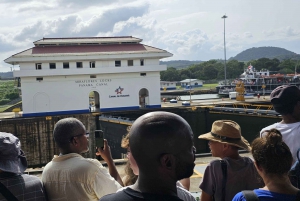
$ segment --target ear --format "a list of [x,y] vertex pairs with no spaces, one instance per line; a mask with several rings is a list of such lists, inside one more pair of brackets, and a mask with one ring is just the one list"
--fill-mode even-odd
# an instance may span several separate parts
[[170,170],[174,168],[175,164],[175,159],[173,155],[171,154],[163,154],[165,155],[161,156],[160,160],[160,164],[162,167]]
[[258,172],[262,172],[263,170],[260,166],[259,167],[257,163],[254,159],[254,164]]

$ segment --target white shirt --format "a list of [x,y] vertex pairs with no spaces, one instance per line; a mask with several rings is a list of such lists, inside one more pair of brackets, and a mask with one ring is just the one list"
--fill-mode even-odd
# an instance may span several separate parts
[[98,160],[94,159],[89,159],[85,158],[78,154],[74,153],[69,153],[71,154],[61,155],[56,157],[50,162],[46,166],[43,171],[42,176],[42,181],[44,184],[48,197],[48,201],[72,201],[76,200],[85,201],[97,201],[103,196],[107,194],[114,193],[120,188],[121,188],[120,184],[111,177],[106,168],[105,169]]

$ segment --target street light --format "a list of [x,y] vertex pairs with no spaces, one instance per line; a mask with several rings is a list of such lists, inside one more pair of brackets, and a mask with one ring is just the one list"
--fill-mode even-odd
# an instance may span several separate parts
[[221,19],[224,19],[224,58],[225,58],[224,62],[224,66],[225,80],[225,86],[227,84],[226,75],[226,50],[225,35],[225,19],[228,17],[225,15],[221,17],[223,18]]

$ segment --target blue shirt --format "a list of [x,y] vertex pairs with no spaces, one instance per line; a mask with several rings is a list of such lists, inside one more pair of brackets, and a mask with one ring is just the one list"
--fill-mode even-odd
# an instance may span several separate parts
[[[296,195],[282,194],[260,189],[255,189],[254,191],[258,197],[260,201],[295,201],[296,199]],[[245,197],[244,197],[242,192],[238,192],[240,193],[236,194],[232,201],[246,201]]]

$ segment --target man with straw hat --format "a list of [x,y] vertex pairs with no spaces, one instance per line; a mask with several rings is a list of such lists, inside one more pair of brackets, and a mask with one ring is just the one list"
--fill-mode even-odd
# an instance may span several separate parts
[[245,190],[252,190],[263,186],[262,180],[260,179],[253,162],[250,158],[240,156],[238,150],[243,149],[248,151],[252,150],[248,142],[241,134],[241,128],[236,122],[229,120],[217,120],[212,125],[211,132],[199,136],[199,139],[209,140],[209,147],[213,157],[219,157],[223,160],[212,160],[205,170],[202,182],[200,185],[200,189],[202,190],[201,201],[227,201],[232,200],[236,193]]

